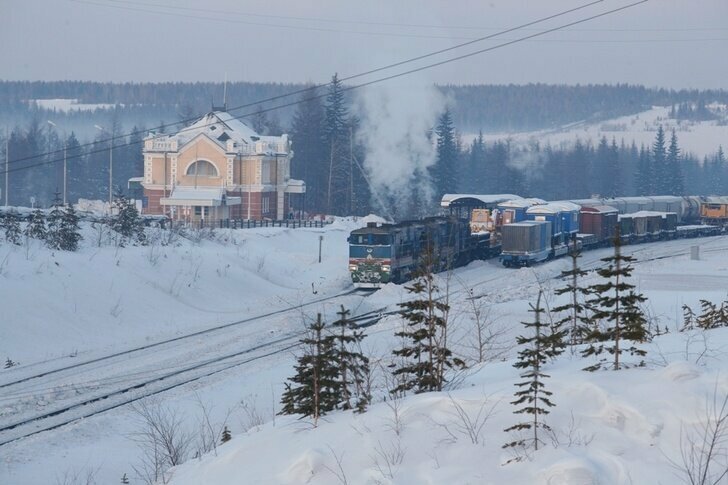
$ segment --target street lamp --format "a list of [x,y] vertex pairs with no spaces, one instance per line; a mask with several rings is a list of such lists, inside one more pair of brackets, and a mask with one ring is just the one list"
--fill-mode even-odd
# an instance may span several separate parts
[[109,152],[109,209],[110,211],[112,206],[113,200],[113,154],[114,134],[109,132],[104,128],[98,125],[94,125],[96,129],[107,133],[111,135],[111,142]]
[[[63,205],[66,206],[67,204],[67,139],[65,130],[64,129],[63,152]],[[48,120],[47,122],[50,126],[57,127],[57,125],[52,121]],[[50,135],[49,137],[49,146],[50,144]],[[49,152],[50,154],[50,147]],[[50,133],[50,127],[49,130]]]

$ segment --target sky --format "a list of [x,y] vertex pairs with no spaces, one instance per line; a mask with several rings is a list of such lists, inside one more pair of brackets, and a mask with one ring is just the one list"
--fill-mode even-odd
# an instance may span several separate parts
[[[204,0],[0,0],[0,80],[82,80],[123,82],[194,81],[233,81],[326,82],[335,71],[344,77],[452,46],[585,4],[590,0],[365,0]],[[424,71],[427,79],[439,83],[468,84],[495,83],[627,83],[674,88],[726,88],[728,68],[724,53],[728,50],[728,0],[650,0],[621,12]],[[626,5],[638,0],[607,0],[552,20],[372,76],[360,78],[362,82],[497,45]]]

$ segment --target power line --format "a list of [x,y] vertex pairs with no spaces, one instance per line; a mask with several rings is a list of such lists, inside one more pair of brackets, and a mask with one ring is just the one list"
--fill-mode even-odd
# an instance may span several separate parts
[[[538,24],[603,2],[605,0],[595,0],[588,3],[544,17],[492,34],[452,46],[376,68],[360,73],[340,78],[340,82],[344,82],[407,64],[465,47],[486,40],[530,26]],[[331,84],[330,82],[311,86],[238,106],[228,109],[229,112],[251,107],[265,103],[313,91]],[[199,120],[201,115],[198,116],[156,126],[151,130],[157,130]],[[99,143],[105,143],[134,134],[126,133],[113,137],[79,145],[80,149]],[[15,160],[12,163],[30,160],[60,153],[60,149]],[[241,118],[249,115],[235,117]],[[123,144],[117,146],[127,146]],[[185,131],[181,129],[180,133]]]
[[[189,7],[159,3],[127,0],[105,0],[111,3],[133,5],[143,7],[217,14],[261,18],[266,18],[291,21],[316,22],[334,24],[369,25],[375,26],[437,29],[450,30],[466,30],[477,31],[502,30],[506,27],[490,27],[467,25],[426,24],[357,20],[279,15],[265,14],[236,10],[228,10],[193,7]],[[697,27],[675,28],[611,28],[569,29],[570,32],[680,32],[703,31],[726,31],[728,27]],[[114,6],[102,4],[97,1],[94,5],[105,6]],[[276,27],[278,25],[268,24],[256,24]],[[370,32],[374,35],[383,35],[379,32]],[[155,13],[164,14],[168,12],[150,11]],[[337,32],[348,33],[347,31],[342,30]],[[522,29],[526,30],[536,30],[534,29]]]
[[[346,92],[411,74],[454,62],[521,42],[567,28],[571,26],[580,24],[625,10],[647,2],[650,0],[641,0],[610,10],[532,34],[486,48],[416,68],[355,85],[342,87],[342,91]],[[0,176],[4,174],[59,162],[61,158],[27,166],[10,169],[4,172],[0,172]],[[302,100],[295,101],[257,111],[264,113],[300,104]],[[307,100],[323,98],[328,94],[324,93],[305,99]],[[235,119],[240,119],[256,113],[247,113],[247,114],[231,117]],[[105,152],[107,148],[98,150],[87,153],[91,154]],[[128,146],[134,143],[127,143],[116,146],[119,147]],[[411,61],[403,61],[397,65],[406,63]],[[26,158],[25,160],[38,157],[38,156]],[[275,98],[281,98],[286,96],[282,95]],[[303,93],[308,90],[299,90]],[[377,71],[384,69],[380,67]]]

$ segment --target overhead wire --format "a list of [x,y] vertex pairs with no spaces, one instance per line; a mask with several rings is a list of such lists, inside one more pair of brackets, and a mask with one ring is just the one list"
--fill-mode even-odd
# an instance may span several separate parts
[[[585,4],[525,23],[499,32],[417,56],[352,75],[340,78],[339,81],[344,82],[421,60],[458,49],[533,25],[541,23],[603,2],[605,0],[595,0]],[[331,82],[309,86],[286,93],[266,98],[227,109],[228,113],[234,111],[309,92],[331,85]],[[182,124],[195,121],[201,117],[197,116],[184,119],[171,123],[160,124],[152,128],[151,131],[160,130]],[[60,149],[12,160],[11,164],[62,153]],[[79,145],[80,149],[100,143],[112,142],[117,138],[123,138],[135,133],[127,133]],[[121,144],[114,146],[121,147],[128,145]],[[179,132],[185,132],[184,128]]]
[[[650,0],[640,0],[629,4],[538,32],[482,49],[380,78],[362,83],[343,87],[341,91],[346,92],[411,74],[461,60],[561,30],[628,9],[647,2]],[[345,78],[341,78],[342,82],[347,80],[399,66],[468,45],[475,43],[477,41],[472,41],[414,58]],[[277,96],[231,109],[236,110],[274,100],[283,98],[313,90],[331,83],[328,83]],[[315,95],[305,99],[274,106],[256,111],[256,113],[264,113],[296,105],[308,100],[324,98],[327,93]],[[0,175],[59,162],[64,158],[59,158],[21,167],[0,171]],[[600,0],[582,6],[529,23],[531,25],[601,2]],[[15,160],[13,162],[25,161],[60,152],[56,151]],[[231,117],[238,120],[254,114],[254,112]],[[104,148],[85,153],[90,154],[106,152],[108,148]],[[139,142],[132,142],[114,146],[117,148],[134,144]],[[99,140],[94,143],[101,143],[111,141],[118,137],[114,137],[106,140]],[[189,120],[182,120],[168,125],[176,125]],[[491,38],[500,33],[485,37]],[[508,30],[517,30],[516,26]]]

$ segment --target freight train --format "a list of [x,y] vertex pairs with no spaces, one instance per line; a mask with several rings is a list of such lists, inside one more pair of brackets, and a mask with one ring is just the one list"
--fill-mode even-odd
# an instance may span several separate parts
[[429,266],[434,273],[450,268],[461,266],[477,259],[485,259],[498,253],[499,248],[491,245],[491,233],[471,233],[469,221],[455,216],[441,216],[394,224],[368,223],[366,227],[352,231],[348,239],[349,245],[349,270],[355,286],[365,288],[376,288],[389,282],[400,283],[410,280],[426,256],[429,260]]
[[501,262],[508,267],[528,266],[564,255],[576,244],[579,248],[589,249],[612,245],[618,225],[622,244],[628,244],[681,238],[717,235],[728,226],[728,197],[666,196],[614,198],[608,199],[598,198],[549,202],[539,199],[525,199],[512,194],[484,195],[446,194],[440,204],[449,211],[449,215],[393,224],[368,223],[367,227],[353,231],[349,238],[349,269],[354,286],[376,288],[389,282],[400,283],[411,279],[426,254],[430,256],[434,272],[467,264],[476,259],[485,259],[500,255]]

